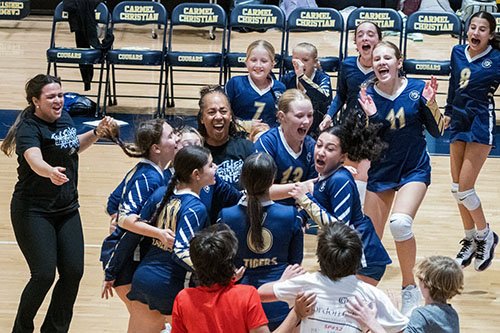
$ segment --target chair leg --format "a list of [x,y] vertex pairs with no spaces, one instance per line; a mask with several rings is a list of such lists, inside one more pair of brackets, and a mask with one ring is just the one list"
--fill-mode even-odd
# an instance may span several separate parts
[[102,110],[101,115],[104,116],[106,115],[106,108],[108,104],[107,101],[109,97],[109,101],[111,100],[110,83],[109,79],[110,73],[110,64],[108,63],[106,63],[106,76],[105,83],[103,107]]
[[[99,78],[98,86],[97,101],[97,105],[96,112],[95,116],[98,117],[102,115],[101,112],[100,106],[102,87],[102,83],[104,67],[104,62],[101,63]],[[105,101],[106,101],[105,97],[104,100]]]
[[173,73],[173,69],[170,65],[169,69],[170,68],[169,72],[170,74],[169,78],[171,83],[170,86],[170,100],[169,107],[173,107],[175,106],[174,95],[174,86]]

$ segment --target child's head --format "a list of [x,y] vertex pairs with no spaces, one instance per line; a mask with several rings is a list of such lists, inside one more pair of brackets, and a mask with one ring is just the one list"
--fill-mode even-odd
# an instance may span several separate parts
[[335,281],[344,277],[356,274],[360,266],[362,254],[362,245],[360,237],[357,232],[341,222],[335,222],[324,227],[318,235],[317,251],[316,252],[322,274]]
[[180,137],[179,145],[179,149],[183,147],[190,146],[190,145],[203,146],[203,138],[199,132],[194,128],[190,126],[184,126],[179,130],[178,134]]
[[320,64],[318,58],[318,53],[317,49],[313,44],[306,42],[298,43],[292,51],[292,58],[300,60],[304,65],[304,72],[306,76],[310,78],[313,74],[315,69],[320,68]]
[[246,58],[245,63],[248,71],[251,78],[254,82],[261,82],[268,79],[272,69],[275,64],[275,50],[271,43],[265,40],[258,40],[251,43],[248,47],[246,53]]
[[248,136],[249,140],[255,143],[260,137],[263,134],[270,129],[270,126],[266,123],[263,122],[253,125],[250,133]]
[[190,242],[190,257],[194,267],[194,270],[201,286],[210,286],[217,284],[225,286],[229,284],[233,278],[235,267],[233,262],[238,248],[238,241],[235,234],[226,224],[216,224],[197,232]]
[[354,39],[357,51],[359,52],[362,57],[371,58],[373,48],[382,40],[382,32],[379,26],[375,23],[371,21],[364,21],[357,26],[354,33]]
[[424,259],[419,263],[416,269],[415,274],[421,284],[420,287],[425,297],[425,289],[427,289],[430,297],[433,301],[443,303],[460,293],[463,288],[464,280],[463,271],[456,261],[451,258],[443,256],[432,256]]
[[250,238],[248,244],[252,251],[258,253],[263,253],[269,250],[271,243],[271,236],[267,230],[265,235],[262,227],[264,215],[264,211],[260,201],[264,198],[268,199],[269,189],[274,182],[275,176],[277,171],[277,167],[272,157],[266,153],[256,153],[247,157],[243,165],[240,180],[242,185],[246,191],[247,217],[247,222],[250,228]]
[[277,118],[286,137],[293,137],[302,140],[307,134],[312,124],[314,110],[310,98],[303,92],[297,89],[288,89],[283,93],[278,102],[278,109]]

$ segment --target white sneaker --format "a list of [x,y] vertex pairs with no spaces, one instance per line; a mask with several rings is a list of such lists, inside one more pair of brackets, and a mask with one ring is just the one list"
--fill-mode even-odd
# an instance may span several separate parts
[[460,241],[460,243],[462,247],[457,255],[455,259],[458,264],[463,268],[467,267],[472,261],[472,260],[476,254],[476,250],[477,248],[476,243],[474,239],[469,239],[465,238]]
[[419,288],[413,285],[409,285],[402,290],[402,300],[401,313],[406,316],[410,318],[411,313],[415,308],[419,306],[422,298],[421,292],[420,292]]
[[494,257],[494,250],[498,243],[499,239],[497,234],[490,230],[487,235],[484,239],[475,239],[476,247],[477,247],[475,259],[475,269],[478,271],[482,271],[488,268],[491,264]]
[[162,333],[170,333],[172,328],[170,324],[169,323],[165,323],[165,329],[159,332]]

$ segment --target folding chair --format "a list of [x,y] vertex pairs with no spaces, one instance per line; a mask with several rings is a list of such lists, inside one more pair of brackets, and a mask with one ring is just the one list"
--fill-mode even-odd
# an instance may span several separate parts
[[[338,42],[335,46],[338,50],[338,55],[323,56],[319,58],[322,69],[327,72],[336,72],[343,57],[342,56],[344,36],[344,21],[342,16],[336,9],[330,8],[296,8],[290,15],[287,21],[286,30],[284,58],[283,64],[285,70],[289,70],[293,69],[290,52],[291,47],[290,45],[291,33],[296,32],[308,33],[325,32],[322,39],[331,40],[334,45],[333,38],[336,37],[332,34],[325,35],[328,32],[332,32],[339,35]],[[300,36],[302,40],[309,40],[314,37],[318,37],[318,34],[309,34]]]
[[[114,88],[115,97],[133,98],[156,99],[157,103],[156,116],[160,115],[161,111],[162,91],[162,86],[168,82],[163,83],[166,49],[167,11],[161,3],[157,2],[133,1],[122,1],[113,9],[111,29],[116,34],[116,27],[123,27],[120,31],[123,35],[122,39],[127,41],[127,35],[132,35],[133,31],[132,26],[140,27],[145,25],[152,24],[159,26],[162,33],[161,38],[158,39],[159,43],[155,40],[148,40],[148,45],[154,48],[137,47],[137,44],[132,47],[121,46],[108,51],[106,58],[106,86],[105,93],[107,98],[110,82],[110,70],[114,79],[116,70],[124,70],[149,72],[157,73],[159,77],[157,81],[151,80],[147,82],[141,80],[133,81],[120,81],[112,80]],[[158,85],[158,92],[157,96],[145,95],[116,95],[116,84],[145,85]],[[103,111],[104,115],[106,111],[106,106],[104,103]],[[133,43],[137,43],[136,39]]]
[[461,19],[465,24],[473,14],[480,11],[484,11],[492,13],[492,14],[498,12],[498,8],[496,0],[463,0],[461,8]]
[[[232,67],[241,68],[245,67],[246,53],[241,51],[231,51],[231,39],[234,34],[233,30],[238,29],[246,29],[255,30],[268,33],[270,29],[278,31],[281,42],[278,48],[274,45],[276,51],[280,50],[275,56],[276,66],[279,70],[281,76],[281,68],[282,54],[284,49],[285,31],[285,17],[283,12],[279,7],[272,5],[242,5],[235,6],[231,12],[228,29],[225,81],[231,78]],[[264,39],[260,36],[256,39]]]
[[[226,31],[227,21],[225,12],[223,8],[217,4],[203,3],[184,3],[175,7],[172,13],[170,24],[167,59],[168,73],[168,81],[170,85],[170,94],[167,103],[169,107],[174,106],[174,99],[198,99],[199,96],[192,97],[184,96],[174,96],[174,86],[200,86],[208,84],[206,83],[190,83],[174,81],[174,72],[204,73],[200,80],[206,79],[206,73],[214,73],[218,74],[218,84],[222,85],[223,81],[224,63],[224,55],[226,39]],[[182,37],[175,34],[176,28],[188,26],[197,29],[204,29],[208,28],[208,32],[211,39],[214,28],[222,29],[222,37],[215,43],[200,43],[192,46],[190,50],[184,50],[175,43]],[[216,52],[210,51],[213,49],[219,50]],[[201,51],[202,48],[208,49],[205,51]],[[207,70],[207,68],[215,68],[212,70]]]
[[371,21],[378,25],[382,31],[390,31],[399,33],[398,41],[396,43],[401,51],[402,47],[403,33],[403,24],[402,19],[399,13],[393,9],[389,8],[358,8],[352,11],[348,17],[346,26],[344,48],[344,57],[348,56],[349,40],[349,32],[354,31],[359,24],[366,21]]
[[[54,12],[51,35],[50,46],[46,53],[48,63],[47,74],[51,73],[52,64],[54,76],[58,76],[58,68],[71,68],[75,69],[82,65],[89,65],[100,64],[98,87],[97,95],[89,95],[97,98],[96,104],[97,104],[96,116],[99,113],[102,82],[104,69],[105,55],[102,49],[67,47],[56,45],[56,33],[59,23],[64,22],[68,22],[68,13],[63,10],[63,1],[57,5]],[[110,17],[108,9],[104,3],[100,3],[95,10],[96,23],[104,25],[106,31],[109,25]],[[66,79],[65,82],[81,82],[81,80],[71,79]],[[78,66],[72,66],[68,64],[78,64]],[[58,66],[59,63],[66,64]]]
[[18,0],[14,1],[4,1],[0,3],[0,20],[20,20],[26,17],[30,14],[30,0]]
[[[458,16],[452,13],[440,13],[432,12],[418,11],[407,17],[404,39],[404,71],[408,74],[448,76],[450,72],[450,60],[426,59],[416,59],[414,58],[408,59],[409,48],[408,45],[408,35],[411,33],[418,33],[435,36],[442,35],[446,35],[451,36],[452,34],[458,36],[462,36],[462,23]],[[425,48],[424,42],[417,42]]]

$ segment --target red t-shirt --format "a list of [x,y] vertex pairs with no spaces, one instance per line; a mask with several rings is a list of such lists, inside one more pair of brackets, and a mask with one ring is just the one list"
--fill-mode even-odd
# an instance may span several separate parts
[[252,286],[244,285],[235,285],[232,283],[227,286],[214,285],[210,287],[200,287],[183,289],[177,296],[174,302],[172,317],[172,333],[190,332],[203,333],[214,333],[218,332],[247,333],[249,330],[257,328],[268,323],[266,316],[256,289]]

